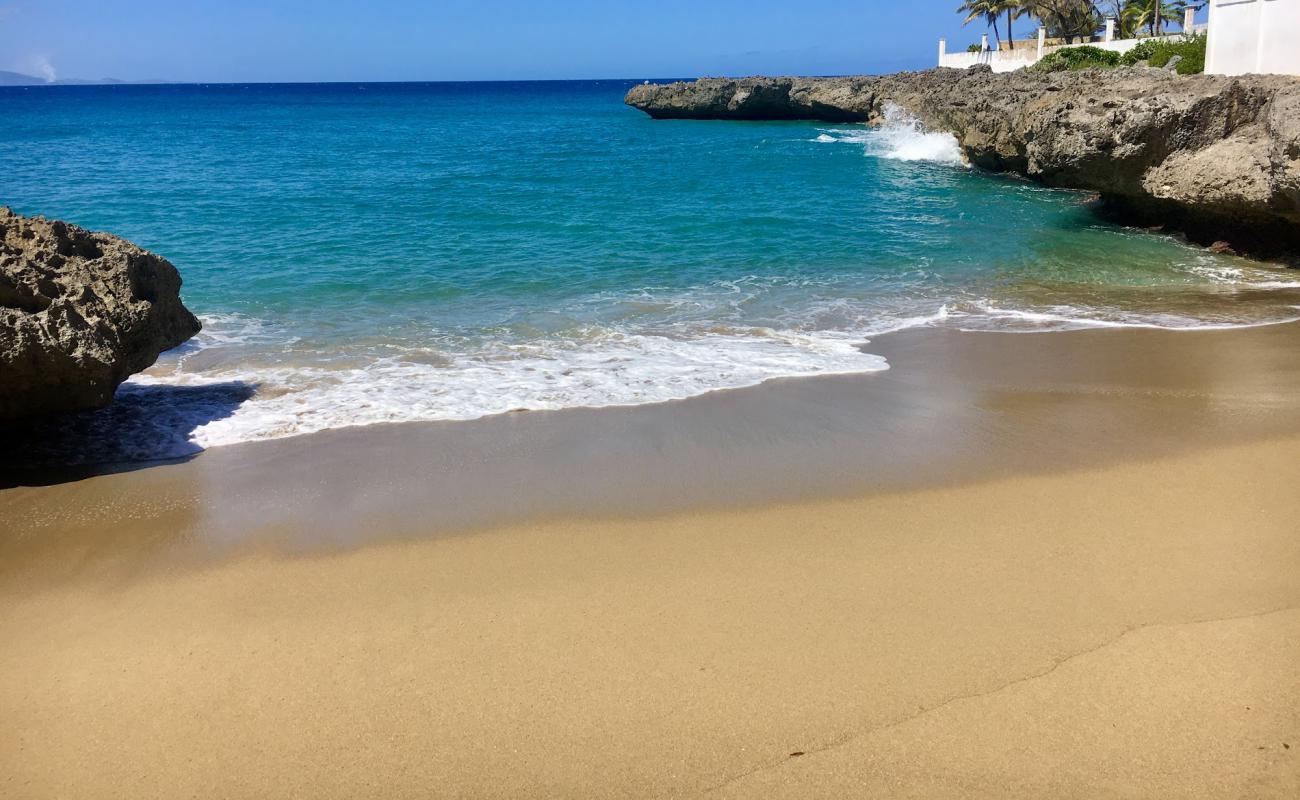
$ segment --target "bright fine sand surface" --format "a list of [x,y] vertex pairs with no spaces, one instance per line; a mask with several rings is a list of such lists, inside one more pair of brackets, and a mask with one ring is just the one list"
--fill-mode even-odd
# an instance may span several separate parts
[[508,415],[463,423],[378,426],[210,450],[189,461],[67,481],[10,478],[0,501],[0,798],[792,797],[1300,798],[1300,325],[1227,331],[1102,330],[1037,335],[911,331],[871,342],[892,368],[869,375],[784,381],[655,406]]

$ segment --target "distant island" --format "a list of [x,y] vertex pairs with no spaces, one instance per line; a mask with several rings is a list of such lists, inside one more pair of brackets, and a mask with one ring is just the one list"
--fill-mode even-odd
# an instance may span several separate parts
[[41,77],[10,71],[0,70],[0,86],[40,86],[63,85],[107,85],[130,84],[160,84],[169,82],[161,79],[155,79],[136,81],[129,81],[113,78],[91,79],[69,78],[47,80]]

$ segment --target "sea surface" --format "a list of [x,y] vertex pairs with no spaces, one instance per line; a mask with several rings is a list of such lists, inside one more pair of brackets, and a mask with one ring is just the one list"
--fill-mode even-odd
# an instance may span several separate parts
[[205,324],[202,333],[123,386],[115,409],[79,418],[84,431],[134,429],[113,443],[110,455],[139,459],[182,454],[206,447],[379,422],[470,419],[509,411],[658,402],[780,378],[887,369],[868,342],[880,333],[921,325],[1025,331],[1101,326],[1214,327],[1276,322],[1300,317],[1300,274],[1186,246],[1170,236],[1106,225],[1090,214],[1083,195],[975,173],[964,165],[951,136],[922,132],[900,114],[879,131],[856,125],[653,120],[621,103],[629,81],[584,82],[46,87],[0,89],[0,204],[124,236],[171,259],[184,275],[183,299]]

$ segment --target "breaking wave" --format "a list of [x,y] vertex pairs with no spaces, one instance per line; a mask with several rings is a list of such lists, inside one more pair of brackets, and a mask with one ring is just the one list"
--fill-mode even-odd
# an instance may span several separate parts
[[943,164],[960,165],[965,161],[957,139],[951,133],[926,131],[920,122],[906,114],[900,107],[890,104],[884,107],[884,122],[876,128],[863,127],[847,129],[840,128],[823,130],[814,141],[822,143],[844,142],[863,145],[866,155],[900,161],[923,161]]
[[[886,359],[865,349],[872,337],[916,327],[944,327],[976,331],[1050,331],[1131,327],[1185,330],[1242,327],[1286,320],[1213,319],[1178,313],[1128,313],[1113,309],[1066,305],[1018,307],[975,296],[877,315],[835,299],[803,306],[798,313],[807,319],[842,327],[808,330],[698,323],[640,331],[594,326],[539,339],[490,341],[468,348],[388,345],[380,350],[315,350],[284,340],[274,347],[268,340],[269,324],[250,318],[204,319],[210,326],[191,344],[165,355],[157,365],[123,385],[120,397],[135,402],[147,401],[149,388],[249,387],[248,398],[217,415],[201,404],[208,396],[194,395],[196,419],[186,437],[152,436],[145,430],[131,432],[132,457],[167,458],[209,447],[292,436],[339,428],[385,423],[471,419],[517,411],[541,411],[580,407],[628,406],[679,400],[715,391],[754,386],[773,379],[866,373],[889,369]],[[138,424],[147,428],[153,417],[141,413]],[[151,442],[156,452],[142,453],[140,442]]]
[[[863,338],[836,332],[802,333],[761,328],[739,329],[719,328],[688,333],[639,333],[597,329],[584,330],[581,336],[510,343],[490,343],[472,352],[453,352],[420,346],[377,357],[358,353],[308,354],[259,360],[236,352],[220,353],[230,346],[210,340],[178,353],[123,386],[128,394],[144,386],[201,386],[215,383],[251,385],[256,390],[251,398],[227,415],[194,427],[189,439],[201,448],[310,433],[329,429],[389,422],[465,420],[514,411],[635,405],[683,399],[716,390],[751,386],[776,378],[872,372],[888,368],[884,358],[862,351]],[[229,330],[219,336],[229,341]]]

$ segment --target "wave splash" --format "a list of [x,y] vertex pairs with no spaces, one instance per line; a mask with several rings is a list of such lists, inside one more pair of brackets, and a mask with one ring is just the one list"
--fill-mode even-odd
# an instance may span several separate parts
[[830,129],[822,131],[814,141],[822,143],[845,142],[864,145],[866,155],[898,161],[920,161],[963,166],[965,160],[957,139],[951,133],[926,131],[919,121],[909,115],[900,107],[894,104],[884,106],[884,122],[876,128]]

